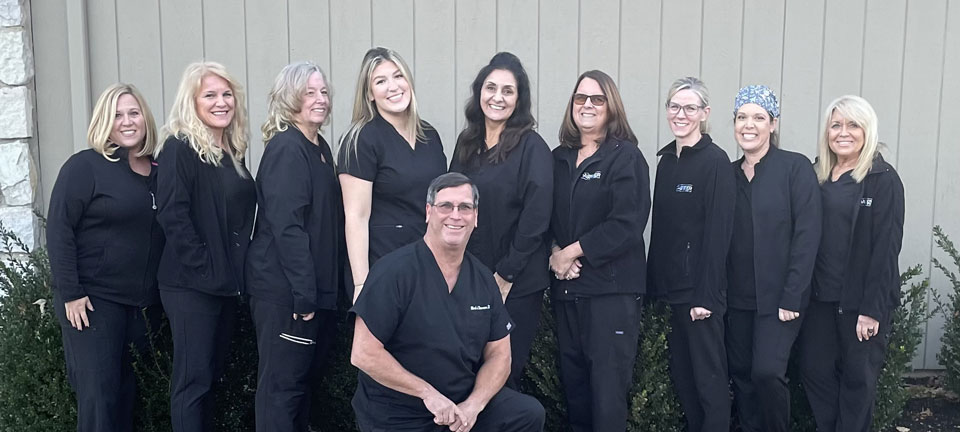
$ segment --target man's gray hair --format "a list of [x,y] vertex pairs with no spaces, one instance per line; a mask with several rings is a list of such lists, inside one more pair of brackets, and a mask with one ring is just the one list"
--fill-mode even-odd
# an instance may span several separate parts
[[426,203],[431,205],[435,204],[436,197],[439,191],[446,188],[455,187],[467,184],[471,185],[474,206],[478,208],[479,202],[479,193],[477,188],[467,176],[463,174],[455,172],[450,172],[436,177],[429,185],[426,198]]

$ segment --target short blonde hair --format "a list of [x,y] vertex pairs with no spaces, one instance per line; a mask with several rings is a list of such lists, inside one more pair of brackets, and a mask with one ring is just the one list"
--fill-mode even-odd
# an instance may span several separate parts
[[833,113],[837,113],[846,120],[851,121],[860,127],[864,132],[864,144],[862,148],[856,165],[851,174],[852,178],[858,183],[862,182],[872,168],[873,162],[879,150],[878,129],[878,118],[874,109],[866,100],[861,97],[853,95],[845,95],[834,100],[827,106],[824,116],[823,126],[818,145],[818,161],[815,168],[817,173],[818,179],[821,184],[831,177],[833,168],[837,165],[837,156],[829,147],[829,130]]
[[[293,118],[300,110],[309,77],[314,73],[319,73],[325,84],[329,87],[326,76],[320,67],[313,63],[304,61],[290,64],[284,67],[277,76],[269,95],[267,119],[261,127],[264,142],[266,143],[278,133],[284,131],[295,122]],[[329,123],[332,104],[328,104],[327,115],[324,124]]]
[[[229,126],[224,130],[223,139],[233,160],[242,162],[247,148],[247,116],[245,95],[241,84],[228,73],[223,65],[213,62],[196,62],[187,66],[182,76],[167,122],[163,128],[163,134],[187,140],[192,149],[197,152],[203,162],[219,167],[222,156],[222,150],[214,141],[210,131],[197,115],[195,99],[205,77],[212,74],[218,76],[226,81],[233,92],[235,102],[234,116]],[[160,154],[164,143],[160,142],[154,154]],[[234,164],[243,177],[241,164]]]
[[136,153],[137,157],[152,155],[157,145],[157,137],[156,124],[152,113],[143,96],[133,84],[115,83],[105,89],[99,97],[93,110],[87,133],[87,140],[88,146],[102,155],[109,161],[118,161],[113,155],[118,146],[110,141],[109,137],[114,127],[114,120],[119,99],[122,95],[129,94],[136,100],[140,107],[141,114],[144,120],[145,135],[140,150]]
[[388,61],[394,63],[406,80],[410,91],[410,102],[406,112],[406,122],[405,129],[407,133],[413,132],[417,140],[425,140],[424,125],[419,116],[417,101],[414,89],[413,77],[408,66],[394,50],[382,47],[376,47],[367,51],[362,61],[356,88],[351,125],[341,137],[339,145],[339,152],[345,152],[345,160],[349,162],[351,153],[355,156],[357,151],[356,146],[362,128],[368,123],[374,119],[377,114],[376,102],[370,98],[370,88],[375,68],[384,62]]
[[[696,94],[701,101],[703,107],[709,107],[709,92],[703,81],[698,78],[689,76],[675,80],[668,90],[665,106],[668,106],[673,97],[680,91],[685,90],[689,90]],[[708,120],[706,119],[700,123],[699,128],[701,134],[705,134],[709,132]]]

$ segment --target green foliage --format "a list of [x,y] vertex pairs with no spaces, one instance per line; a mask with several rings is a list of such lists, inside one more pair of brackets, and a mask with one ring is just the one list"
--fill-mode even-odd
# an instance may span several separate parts
[[[76,409],[73,394],[66,380],[65,362],[59,326],[52,307],[49,261],[43,249],[30,250],[9,231],[0,224],[0,256],[0,281],[0,331],[0,417],[0,432],[65,431],[75,428]],[[18,259],[9,259],[16,254]]]
[[951,284],[947,293],[947,300],[945,301],[935,292],[933,297],[944,316],[944,333],[941,339],[941,349],[937,356],[940,363],[946,368],[946,385],[948,389],[956,393],[960,393],[960,281],[954,271],[960,269],[960,254],[952,242],[939,226],[935,226],[934,233],[936,244],[952,261],[952,266],[942,262],[934,256],[932,264],[945,275]]

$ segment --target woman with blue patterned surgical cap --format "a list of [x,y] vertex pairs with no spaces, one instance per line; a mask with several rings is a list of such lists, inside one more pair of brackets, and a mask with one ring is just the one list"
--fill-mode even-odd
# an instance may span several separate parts
[[727,274],[728,280],[726,330],[726,351],[741,429],[745,431],[790,431],[790,396],[785,375],[792,345],[798,334],[809,297],[809,286],[821,234],[820,194],[815,172],[805,155],[779,149],[779,103],[772,89],[761,85],[752,85],[740,89],[735,100],[734,115],[734,136],[744,155],[732,163],[736,181],[736,204],[734,214],[733,237],[728,257]]

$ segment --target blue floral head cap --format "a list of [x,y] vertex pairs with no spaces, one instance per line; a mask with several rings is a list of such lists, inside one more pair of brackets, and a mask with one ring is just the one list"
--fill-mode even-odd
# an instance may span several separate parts
[[738,112],[739,108],[745,104],[752,103],[759,105],[763,108],[770,114],[772,118],[777,118],[780,116],[779,103],[775,94],[770,88],[764,85],[749,85],[740,89],[735,99],[734,116]]

